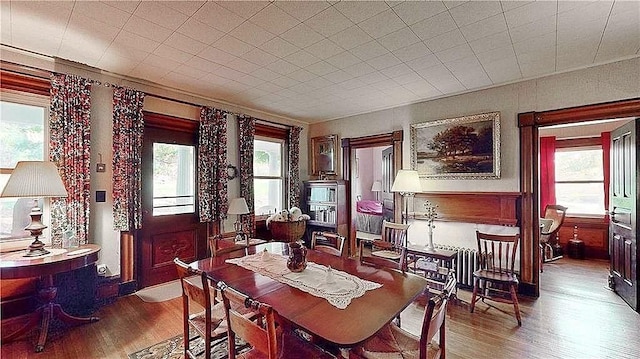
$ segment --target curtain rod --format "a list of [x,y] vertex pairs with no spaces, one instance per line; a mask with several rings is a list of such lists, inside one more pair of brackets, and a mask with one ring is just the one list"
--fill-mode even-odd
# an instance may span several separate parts
[[[14,73],[43,79],[50,80],[50,75],[57,72],[48,70],[44,70],[39,68],[27,65],[19,64],[3,60],[0,60],[3,70]],[[160,99],[196,107],[208,107],[208,106],[187,101],[173,98],[144,91],[141,91],[147,96],[151,96]],[[89,78],[86,78],[93,84],[108,87],[122,87],[127,88],[127,86],[118,85]],[[254,117],[258,121],[265,122],[269,124],[277,125],[285,127],[294,127],[294,125],[289,125]],[[221,109],[223,111],[236,117],[243,116],[250,116],[248,115]],[[126,79],[122,79],[126,81],[132,81]],[[132,89],[138,91],[137,89],[131,88]]]

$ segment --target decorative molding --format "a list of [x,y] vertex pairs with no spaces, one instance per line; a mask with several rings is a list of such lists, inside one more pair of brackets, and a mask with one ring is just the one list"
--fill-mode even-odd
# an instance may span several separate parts
[[[438,220],[471,223],[513,226],[519,225],[520,220],[517,214],[518,202],[521,197],[521,193],[517,192],[424,192],[415,194],[416,200],[427,200],[433,204],[438,206]],[[420,211],[414,212],[414,218],[421,219]]]
[[640,111],[640,98],[636,98],[626,100],[575,107],[541,112],[535,112],[535,124],[540,125],[549,125],[573,123],[581,122],[589,120],[594,120],[637,116]]
[[50,92],[51,84],[50,80],[46,80],[41,78],[18,74],[2,70],[0,73],[0,87],[5,90],[10,90],[30,93],[50,97]]

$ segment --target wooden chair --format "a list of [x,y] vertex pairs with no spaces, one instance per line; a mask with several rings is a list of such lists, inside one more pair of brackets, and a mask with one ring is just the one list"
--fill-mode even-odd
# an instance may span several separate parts
[[344,249],[345,237],[340,235],[336,233],[330,232],[314,231],[312,235],[311,244],[311,249],[319,250],[320,251],[338,256],[344,256]]
[[[227,332],[224,307],[221,302],[215,303],[215,297],[216,293],[215,289],[210,287],[205,273],[200,270],[191,267],[176,257],[174,261],[181,283],[182,288],[183,310],[183,326],[184,354],[185,358],[196,358],[196,353],[191,352],[189,337],[189,327],[193,328],[204,340],[204,358],[210,359],[211,355],[211,344],[213,340],[221,338],[225,336]],[[195,302],[205,309],[195,314],[190,314],[190,302]]]
[[554,261],[563,257],[561,254],[557,256],[559,245],[557,237],[557,233],[560,229],[564,221],[567,209],[568,208],[560,205],[547,205],[545,208],[545,213],[544,218],[541,219],[541,224],[547,224],[541,227],[540,234],[540,271],[543,272],[543,263]]
[[[223,282],[218,282],[217,287],[221,290],[228,327],[228,335],[229,359],[240,358],[264,358],[268,359],[299,358],[333,358],[333,356],[311,343],[303,340],[294,333],[276,325],[277,313],[271,306],[255,300],[227,285]],[[249,351],[238,354],[235,347],[236,335],[252,346]],[[247,313],[240,313],[236,308],[246,308],[253,312],[255,320],[250,319]]]
[[[378,267],[389,268],[398,270],[404,272],[407,270],[406,253],[406,246],[397,246],[390,242],[379,240],[361,240],[359,244],[359,256],[360,264]],[[371,244],[371,253],[365,248],[366,244]],[[380,255],[380,253],[390,253],[387,255]]]
[[[395,248],[406,247],[407,235],[409,224],[401,224],[385,221],[383,221],[381,236],[382,236],[380,241],[390,243]],[[391,251],[383,249],[379,250],[372,250],[371,255],[399,261],[400,259],[400,253],[397,251]]]
[[[354,348],[350,351],[350,357],[374,359],[381,358],[417,358],[421,359],[432,358],[445,358],[446,352],[446,328],[445,324],[447,304],[457,285],[456,277],[450,272],[441,294],[430,298],[425,310],[419,338],[393,323],[388,324],[358,347]],[[436,343],[434,339],[439,332],[439,339]]]
[[[474,280],[474,288],[470,306],[470,310],[473,314],[476,302],[482,298],[483,303],[487,299],[495,301],[513,304],[517,320],[519,327],[521,324],[521,318],[516,290],[519,282],[516,274],[514,270],[514,263],[520,236],[519,234],[509,235],[498,235],[481,233],[476,231],[480,269],[476,270],[473,274]],[[490,288],[486,284],[491,284]],[[504,288],[508,286],[508,290]]]

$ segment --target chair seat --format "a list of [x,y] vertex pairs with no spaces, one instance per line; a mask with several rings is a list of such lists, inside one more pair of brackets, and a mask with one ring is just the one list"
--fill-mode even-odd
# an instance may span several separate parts
[[[420,352],[420,338],[402,329],[392,323],[386,325],[359,347],[352,349],[351,353],[356,357],[371,359],[386,359],[393,358],[404,359],[419,358]],[[441,350],[435,341],[428,344],[428,358],[435,358]]]
[[380,257],[393,260],[399,260],[401,257],[401,253],[395,252],[397,251],[387,250],[378,250],[380,251],[375,251],[371,252],[371,255]]
[[519,282],[516,275],[514,274],[502,272],[496,272],[489,270],[475,270],[472,276],[482,279],[498,282],[502,282],[512,284],[516,284]]
[[[228,330],[227,323],[225,319],[225,313],[223,303],[218,303],[212,307],[211,330],[211,338],[214,339],[220,338],[226,336],[227,330]],[[204,336],[206,332],[206,318],[205,313],[204,311],[196,313],[189,316],[189,322],[198,333],[202,336]]]

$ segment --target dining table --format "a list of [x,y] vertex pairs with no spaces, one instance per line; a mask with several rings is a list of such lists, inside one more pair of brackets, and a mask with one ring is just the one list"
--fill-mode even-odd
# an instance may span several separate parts
[[312,263],[349,274],[364,280],[379,284],[377,288],[365,291],[363,295],[353,298],[343,310],[337,307],[324,298],[316,296],[270,277],[229,262],[236,258],[249,255],[259,255],[265,251],[272,255],[289,256],[289,243],[271,242],[256,246],[193,262],[189,265],[205,272],[210,280],[215,283],[221,281],[253,298],[274,308],[287,326],[300,329],[310,334],[315,338],[343,348],[352,347],[372,336],[385,325],[393,320],[427,288],[427,280],[421,276],[391,269],[373,267],[362,264],[357,259],[338,256],[307,248],[306,257],[308,264]]

